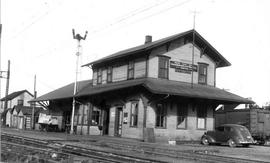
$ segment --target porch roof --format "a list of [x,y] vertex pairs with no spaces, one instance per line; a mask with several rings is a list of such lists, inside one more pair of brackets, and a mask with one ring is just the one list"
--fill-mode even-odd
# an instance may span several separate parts
[[[65,86],[48,93],[30,101],[31,102],[44,101],[55,100],[71,98],[74,96],[74,83],[72,83]],[[83,80],[85,81],[81,81],[77,82],[77,87],[78,91],[79,91],[88,85],[92,85],[92,80]]]
[[193,88],[191,88],[191,84],[189,83],[160,79],[148,78],[143,78],[141,79],[130,80],[95,86],[89,85],[77,93],[76,97],[83,96],[89,96],[121,89],[123,89],[134,86],[143,86],[149,91],[155,94],[166,94],[190,98],[206,99],[211,100],[215,100],[224,102],[237,103],[241,104],[242,103],[255,103],[252,101],[221,89],[215,87],[197,84],[193,84]]

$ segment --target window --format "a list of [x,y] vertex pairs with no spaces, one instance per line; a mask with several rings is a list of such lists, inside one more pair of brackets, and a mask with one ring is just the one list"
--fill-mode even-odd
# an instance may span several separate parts
[[128,79],[134,79],[134,61],[129,61],[128,66]]
[[18,107],[19,106],[23,106],[24,100],[23,99],[19,99],[17,102]]
[[83,116],[83,106],[81,105],[79,106],[78,115],[78,125],[81,125],[82,124]]
[[102,71],[103,70],[99,69],[97,75],[97,84],[101,84],[102,82]]
[[198,83],[201,84],[207,84],[207,67],[208,65],[203,63],[199,63],[199,69],[198,74],[199,72],[198,77]]
[[186,129],[187,127],[187,118],[188,108],[188,104],[178,104],[177,107],[177,128],[180,129]]
[[165,104],[157,104],[156,111],[156,127],[165,128],[166,128],[166,109],[164,105]]
[[108,67],[107,72],[107,83],[111,83],[112,81],[112,67],[110,67],[112,66]]
[[131,105],[131,117],[130,126],[133,127],[137,127],[138,123],[138,102],[132,102]]
[[158,76],[159,78],[168,79],[169,62],[169,58],[163,57],[159,57],[159,69]]
[[206,125],[207,111],[207,106],[205,105],[201,105],[203,106],[199,106],[197,109],[197,128],[200,129],[206,129]]
[[93,107],[92,116],[92,125],[100,125],[100,119],[101,113],[100,109],[99,109],[95,107]]
[[89,107],[85,106],[84,105],[84,109],[83,114],[84,112],[83,117],[83,124],[86,125],[88,124],[88,117]]

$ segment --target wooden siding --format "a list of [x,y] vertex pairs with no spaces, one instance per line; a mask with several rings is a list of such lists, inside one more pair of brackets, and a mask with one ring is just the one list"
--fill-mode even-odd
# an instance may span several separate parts
[[102,84],[106,84],[107,82],[107,69],[103,69],[102,72]]
[[137,124],[138,123],[136,127],[130,127],[131,115],[131,102],[127,102],[125,105],[125,108],[123,109],[123,113],[128,115],[127,118],[127,123],[122,125],[122,135],[123,137],[136,138],[142,138],[143,132],[142,134],[143,124],[143,104],[141,98],[138,102],[138,120]]
[[93,78],[92,76],[93,81],[93,85],[97,85],[97,71],[95,70],[93,70]]
[[146,59],[139,59],[141,60],[136,60],[134,66],[134,78],[138,78],[145,77],[146,75]]
[[127,80],[127,64],[123,65],[122,65],[118,67],[113,67],[112,80],[114,82],[120,81]]
[[148,72],[148,77],[154,78],[158,78],[158,57],[154,56],[156,57],[151,56],[149,57]]
[[[164,55],[170,57],[170,61],[182,62],[183,63],[192,64],[192,46],[194,46],[190,43],[183,45],[183,41],[179,40],[177,41],[176,39],[176,41],[172,43],[169,47],[163,46],[153,50],[149,59],[149,73],[148,77],[152,77],[157,78],[158,66],[158,56],[155,55]],[[206,55],[201,55],[201,51],[195,45],[194,54],[194,62],[193,62],[197,67],[197,72],[193,71],[193,81],[194,83],[198,83],[198,63],[204,63],[208,65],[207,70],[207,84],[213,86],[215,85],[215,63]],[[175,68],[171,68],[169,65],[169,80],[179,81],[186,82],[191,82],[191,78],[192,74],[188,73],[177,72],[176,73]],[[169,51],[167,53],[166,51],[168,47]]]
[[152,107],[148,106],[147,111],[147,128],[154,128],[154,130],[156,141],[165,142],[166,142],[170,139],[175,140],[200,140],[200,138],[206,130],[214,130],[214,126],[213,109],[209,106],[208,105],[207,112],[206,125],[206,129],[202,130],[197,129],[197,115],[196,108],[192,109],[192,105],[190,103],[188,106],[187,124],[187,128],[185,129],[177,129],[176,124],[177,126],[177,104],[175,103],[169,103],[167,109],[167,124],[165,129],[155,128],[155,117],[156,119],[155,107],[151,106]]

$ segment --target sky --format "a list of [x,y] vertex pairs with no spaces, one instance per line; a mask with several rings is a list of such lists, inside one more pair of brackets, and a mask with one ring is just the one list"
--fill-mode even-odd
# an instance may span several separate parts
[[[217,69],[217,87],[221,88],[246,98],[251,97],[260,107],[270,101],[270,17],[270,0],[112,0],[23,0],[1,0],[1,24],[3,24],[1,46],[1,62],[0,67],[2,71],[7,71],[7,61],[11,60],[11,71],[9,93],[26,89],[30,92],[34,92],[34,75],[37,77],[36,85],[37,95],[40,96],[75,81],[77,42],[72,37],[72,31],[73,27],[76,33],[83,35],[87,29],[88,33],[86,40],[82,41],[82,53],[78,64],[82,65],[119,51],[143,44],[145,35],[152,35],[153,41],[192,29],[194,12],[196,10],[195,29],[233,65]],[[80,68],[79,80],[92,79],[92,70],[86,67]],[[1,98],[5,95],[6,80],[1,78]]]

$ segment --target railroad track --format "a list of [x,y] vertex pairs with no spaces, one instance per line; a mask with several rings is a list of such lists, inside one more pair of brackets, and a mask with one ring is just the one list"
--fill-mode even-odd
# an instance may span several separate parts
[[151,163],[155,162],[160,163],[164,163],[164,161],[161,161],[152,159],[144,158],[140,158],[133,156],[122,155],[122,154],[103,151],[86,148],[70,145],[64,145],[47,141],[36,139],[26,137],[10,135],[11,134],[2,133],[1,136],[1,143],[3,143],[11,145],[18,145],[25,148],[32,148],[40,150],[40,149],[44,149],[44,151],[52,150],[51,151],[51,153],[55,153],[57,155],[71,155],[75,156],[86,157],[97,162],[111,163],[115,162],[120,163],[134,162],[139,163]]
[[[217,155],[214,153],[210,153],[205,150],[185,151],[174,150],[155,147],[154,148],[148,145],[136,145],[127,143],[123,144],[124,143],[107,142],[101,143],[95,142],[91,142],[90,146],[94,146],[110,148],[119,151],[128,151],[145,154],[153,156],[160,156],[170,158],[174,158],[177,160],[187,160],[212,163],[216,162],[231,163],[267,163],[263,161],[261,161],[244,159],[240,158],[228,157]],[[134,156],[129,156],[117,153],[109,152],[87,148],[81,147],[74,145],[63,145],[56,140],[54,141],[47,141],[18,136],[11,135],[2,133],[2,140],[5,139],[10,142],[22,143],[23,142],[29,145],[41,147],[46,148],[54,149],[55,151],[59,151],[63,154],[67,154],[79,156],[92,158],[98,161],[107,162],[165,162],[163,161],[143,158],[139,158]]]

